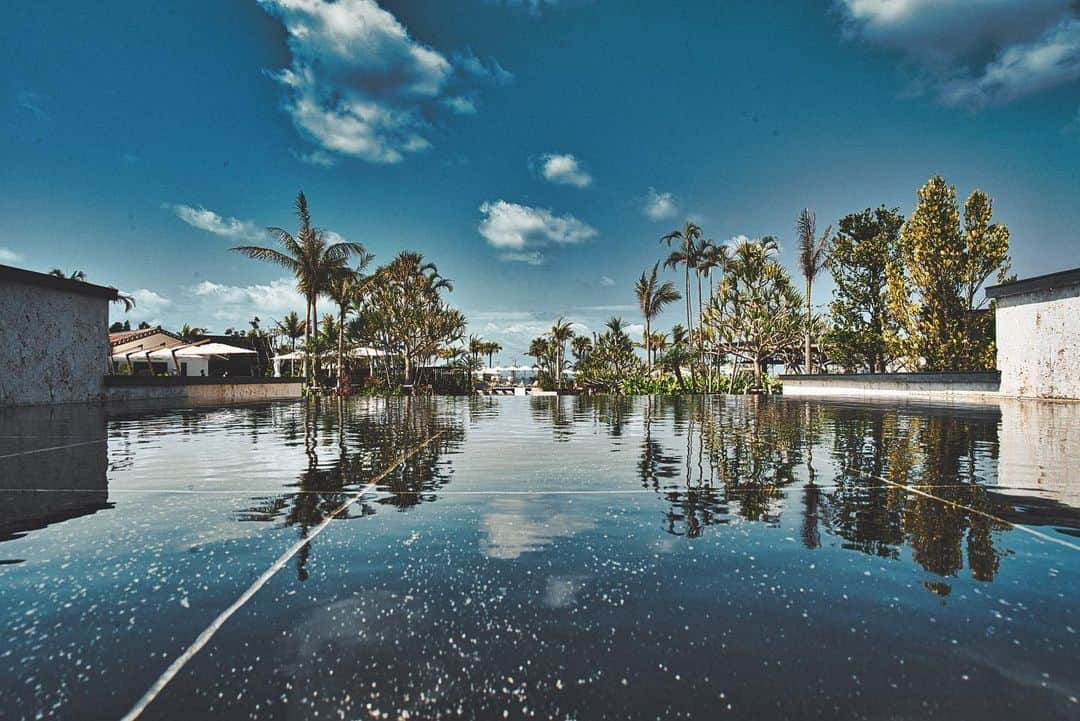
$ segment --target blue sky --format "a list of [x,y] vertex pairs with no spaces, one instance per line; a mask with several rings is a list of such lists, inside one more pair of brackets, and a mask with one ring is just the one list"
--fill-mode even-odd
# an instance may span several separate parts
[[[7,56],[0,82],[0,262],[36,269],[84,269],[92,280],[136,293],[140,304],[128,317],[176,327],[185,322],[222,330],[259,315],[265,323],[301,305],[281,271],[227,252],[230,245],[257,240],[263,225],[293,226],[292,201],[299,188],[308,194],[316,224],[365,245],[382,261],[404,248],[420,250],[457,284],[451,299],[470,316],[470,331],[503,342],[508,363],[559,314],[594,330],[612,313],[637,322],[631,282],[662,254],[657,238],[690,217],[716,240],[771,234],[781,238],[783,260],[794,271],[793,221],[802,206],[816,209],[821,227],[849,212],[884,203],[910,211],[917,187],[935,172],[945,176],[963,196],[978,186],[994,197],[996,218],[1012,229],[1014,270],[1023,276],[1080,266],[1080,16],[1072,0],[850,0],[778,3],[730,2],[625,3],[612,0],[246,0],[179,3],[166,11],[149,2],[7,3],[0,12],[0,44]],[[828,302],[828,282],[815,290],[815,303]]]

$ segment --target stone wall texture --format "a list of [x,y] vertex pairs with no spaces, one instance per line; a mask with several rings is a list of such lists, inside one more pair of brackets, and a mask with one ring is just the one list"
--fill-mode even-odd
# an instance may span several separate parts
[[109,347],[107,334],[109,301],[105,298],[15,282],[0,281],[0,406],[15,406],[96,401],[101,399]]
[[1002,378],[1000,392],[1004,396],[1038,398],[1080,399],[1080,283],[1068,287],[1034,291],[998,298],[996,311],[997,361]]
[[303,396],[303,384],[302,380],[260,379],[233,379],[226,381],[219,379],[188,378],[162,379],[155,383],[148,379],[142,384],[138,378],[121,377],[108,379],[104,397],[107,402],[134,403],[145,401],[171,401],[180,404],[213,405],[299,399]]

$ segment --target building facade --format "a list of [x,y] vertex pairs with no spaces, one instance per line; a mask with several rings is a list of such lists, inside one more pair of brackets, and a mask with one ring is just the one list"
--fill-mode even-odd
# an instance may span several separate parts
[[119,297],[116,289],[0,265],[0,406],[13,406],[94,401],[102,397],[109,347],[107,336],[109,304]]
[[1057,399],[1080,399],[1080,268],[1031,278],[987,288],[986,295],[996,301],[997,366],[1001,373],[1000,396]]

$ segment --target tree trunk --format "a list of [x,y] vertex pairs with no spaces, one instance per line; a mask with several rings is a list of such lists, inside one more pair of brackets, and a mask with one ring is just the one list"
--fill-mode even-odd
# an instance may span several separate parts
[[649,316],[645,315],[645,346],[647,361],[647,366],[651,377],[653,367],[652,352],[652,348],[651,325]]
[[304,346],[303,372],[305,380],[310,386],[311,382],[311,361],[310,357],[311,345],[311,326],[312,300],[309,295],[306,305],[306,314],[304,334],[305,341]]
[[805,341],[805,359],[804,374],[812,374],[811,341],[812,307],[811,300],[812,280],[807,276],[806,283],[806,318]]
[[340,313],[339,322],[338,357],[338,386],[340,390],[343,386],[346,374],[344,351],[344,334],[345,328],[344,326],[346,314],[346,306],[342,304]]

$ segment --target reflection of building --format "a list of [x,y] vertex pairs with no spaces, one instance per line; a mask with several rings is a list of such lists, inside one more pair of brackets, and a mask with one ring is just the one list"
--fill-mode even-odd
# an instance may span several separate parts
[[105,336],[108,320],[109,303],[119,297],[116,289],[0,265],[0,315],[3,325],[3,341],[0,346],[0,406],[96,401],[102,396],[107,345]]
[[[107,465],[106,424],[104,410],[100,405],[74,405],[0,409],[0,543],[51,524],[90,514],[109,507],[106,475]],[[66,435],[60,443],[55,435],[58,429],[65,429]],[[0,544],[0,561],[8,556]]]
[[1080,399],[1080,268],[1031,278],[987,288],[986,296],[996,300],[997,367],[1001,372],[1000,392],[1003,396]]

